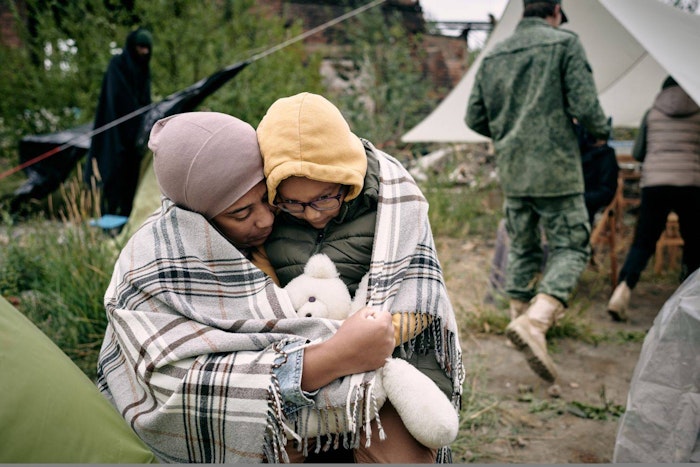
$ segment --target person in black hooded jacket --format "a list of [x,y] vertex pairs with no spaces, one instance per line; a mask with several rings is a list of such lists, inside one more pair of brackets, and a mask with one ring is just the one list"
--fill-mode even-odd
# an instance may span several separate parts
[[615,151],[608,143],[596,145],[596,139],[580,124],[574,121],[574,129],[578,139],[584,178],[584,199],[589,218],[589,223],[593,226],[596,213],[610,204],[614,198],[617,190],[619,170]]
[[[92,138],[91,145],[85,162],[84,181],[89,185],[94,184],[102,189],[101,208],[102,215],[110,214],[128,217],[131,212],[140,172],[140,166],[144,151],[136,142],[143,120],[143,112],[105,130],[97,132]],[[93,127],[96,130],[151,103],[151,87],[150,62],[153,41],[151,33],[143,28],[139,28],[128,34],[122,53],[112,58],[104,75]]]

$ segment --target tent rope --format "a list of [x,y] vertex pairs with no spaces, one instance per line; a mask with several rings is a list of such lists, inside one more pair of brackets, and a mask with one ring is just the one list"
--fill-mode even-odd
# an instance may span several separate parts
[[[150,110],[160,103],[156,102],[142,107],[131,112],[100,127],[79,136],[72,138],[63,144],[12,168],[0,174],[0,180],[52,156],[72,146],[77,142],[85,138],[91,138],[95,135],[101,133],[137,116]],[[253,56],[246,61],[249,64],[324,30],[348,19],[358,15],[369,9],[370,9],[383,3],[387,0],[375,0],[362,6],[287,40]]]
[[642,61],[648,57],[649,55],[648,51],[645,49],[634,61],[630,63],[628,67],[623,71],[612,81],[598,91],[599,95],[603,94],[613,87],[615,85],[633,72],[635,67],[639,65]]
[[331,20],[321,25],[311,29],[299,35],[256,55],[251,58],[252,62],[277,51],[294,43],[304,39],[314,34],[357,15],[382,3],[383,3],[387,0],[374,0],[374,1]]

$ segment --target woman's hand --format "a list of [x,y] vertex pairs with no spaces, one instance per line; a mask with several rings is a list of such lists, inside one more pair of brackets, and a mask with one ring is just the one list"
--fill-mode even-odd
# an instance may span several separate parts
[[327,341],[307,347],[304,351],[304,361],[302,377],[302,389],[306,391],[313,391],[325,385],[338,378],[351,374],[374,370],[381,367],[392,352],[395,344],[393,327],[390,313],[366,307],[361,309],[346,319],[336,333]]

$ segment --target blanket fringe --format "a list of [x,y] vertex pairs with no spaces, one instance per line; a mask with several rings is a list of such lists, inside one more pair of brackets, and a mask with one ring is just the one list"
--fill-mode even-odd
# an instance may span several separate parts
[[[380,440],[386,439],[386,435],[380,420],[378,407],[372,383],[367,382],[357,386],[354,390],[349,392],[347,402],[344,408],[328,409],[320,409],[313,407],[302,408],[290,422],[293,434],[289,433],[296,441],[297,448],[303,452],[304,456],[308,456],[310,439],[315,439],[315,453],[332,449],[337,449],[341,446],[346,449],[354,449],[360,445],[362,430],[366,433],[366,447],[370,447],[372,431],[371,421],[376,420]],[[279,426],[287,426],[283,422]]]
[[452,452],[450,446],[444,446],[438,450],[435,463],[440,464],[453,464]]
[[284,423],[283,404],[279,383],[273,373],[270,386],[268,389],[268,405],[266,429],[263,449],[263,453],[266,458],[268,463],[289,463],[289,458],[286,451],[286,447],[288,440],[286,434],[290,432],[296,439],[296,434]]
[[[461,398],[462,386],[465,378],[465,374],[460,347],[456,334],[443,325],[440,318],[436,317],[426,328],[431,338],[426,338],[424,333],[417,333],[416,337],[407,341],[400,345],[400,358],[410,359],[415,352],[424,353],[429,351],[429,347],[432,338],[435,357],[439,365],[451,379],[453,383],[452,398],[453,405],[459,412],[462,402]],[[400,334],[404,336],[409,330],[410,320],[404,319],[403,314],[400,323]],[[414,320],[414,324],[419,321]]]

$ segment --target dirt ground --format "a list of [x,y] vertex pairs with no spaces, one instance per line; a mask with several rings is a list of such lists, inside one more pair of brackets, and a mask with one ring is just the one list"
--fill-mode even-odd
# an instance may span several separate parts
[[[491,422],[462,431],[461,436],[474,436],[476,443],[458,442],[453,447],[454,462],[541,464],[587,463],[611,463],[620,414],[624,408],[630,382],[645,335],[659,310],[678,285],[675,271],[654,275],[651,261],[632,297],[630,322],[614,323],[607,314],[606,307],[611,289],[609,267],[603,264],[597,272],[591,268],[584,272],[568,313],[578,315],[573,319],[584,332],[579,338],[568,335],[550,338],[550,353],[558,367],[559,377],[554,388],[533,374],[519,351],[506,345],[503,329],[488,328],[483,331],[462,325],[460,333],[467,376],[465,386],[473,389],[464,393],[477,408],[480,397],[484,406],[473,418],[490,416]],[[474,240],[438,239],[437,244],[451,299],[458,318],[463,320],[470,313],[508,314],[506,309],[484,303],[494,242]]]

